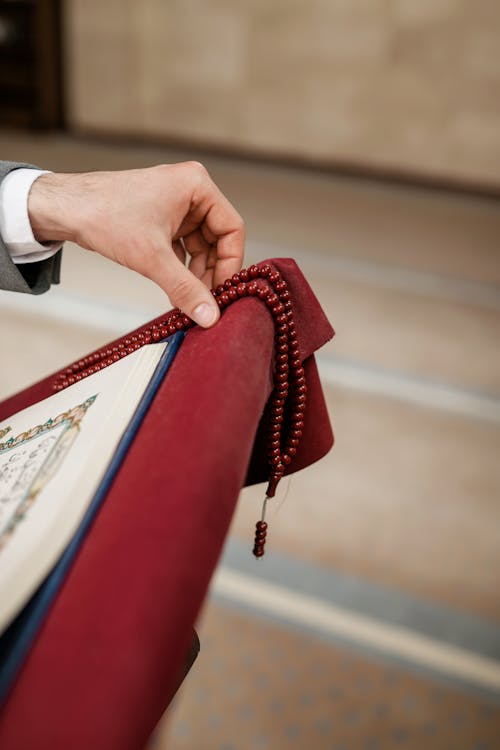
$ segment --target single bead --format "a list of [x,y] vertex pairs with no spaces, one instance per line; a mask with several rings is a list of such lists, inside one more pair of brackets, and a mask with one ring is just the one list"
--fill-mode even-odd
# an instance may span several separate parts
[[226,279],[223,284],[224,288],[226,291],[230,289],[233,285],[233,283],[231,279]]
[[239,277],[242,282],[248,282],[250,278],[250,275],[248,270],[246,269],[242,269],[239,273]]
[[287,447],[288,454],[291,456],[297,455],[296,454],[296,447],[291,445]]
[[258,285],[255,281],[251,281],[248,285],[247,287],[248,295],[253,296],[257,295],[258,291]]
[[247,294],[247,287],[245,283],[239,283],[236,288],[237,294],[241,297],[246,296]]
[[258,277],[260,273],[259,268],[257,265],[254,264],[249,267],[249,274],[252,279],[254,279]]
[[257,558],[263,557],[264,555],[264,547],[262,546],[254,546],[253,551],[254,556]]
[[281,276],[279,272],[275,271],[274,271],[269,275],[268,279],[271,284],[275,284],[279,282],[281,280]]
[[220,297],[221,303],[225,306],[227,306],[230,302],[230,298],[227,292],[224,292]]
[[271,269],[269,265],[265,264],[261,266],[260,267],[260,276],[264,278],[269,276],[271,272]]
[[216,291],[216,294],[219,295],[223,293],[225,289],[226,288],[222,285],[218,285],[215,291]]
[[266,287],[259,287],[257,294],[257,295],[260,299],[265,300],[269,295],[269,289]]
[[236,301],[238,298],[238,293],[236,289],[235,288],[231,288],[227,293],[231,301]]
[[231,283],[235,286],[237,286],[240,282],[240,277],[238,273],[235,273],[231,278]]
[[292,429],[290,433],[291,438],[300,439],[302,436],[302,430],[300,429]]
[[268,523],[262,520],[259,520],[256,524],[256,529],[258,530],[262,530],[266,531],[268,527]]

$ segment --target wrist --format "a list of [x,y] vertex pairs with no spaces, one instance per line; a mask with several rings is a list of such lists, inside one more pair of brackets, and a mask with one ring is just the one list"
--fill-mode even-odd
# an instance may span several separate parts
[[73,180],[79,175],[55,173],[46,173],[37,178],[31,187],[28,198],[28,214],[34,237],[39,243],[71,240],[75,238],[75,215],[71,197],[74,192]]

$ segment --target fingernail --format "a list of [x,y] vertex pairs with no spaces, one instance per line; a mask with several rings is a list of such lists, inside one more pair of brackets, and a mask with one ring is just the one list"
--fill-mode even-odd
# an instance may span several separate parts
[[203,327],[208,327],[212,325],[215,321],[217,316],[217,312],[212,306],[207,303],[202,303],[196,307],[192,313],[192,317],[194,321]]

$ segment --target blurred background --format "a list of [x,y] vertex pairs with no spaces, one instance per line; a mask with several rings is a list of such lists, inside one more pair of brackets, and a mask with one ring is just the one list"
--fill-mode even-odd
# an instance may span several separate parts
[[[320,750],[382,750],[401,747],[495,750],[500,746],[500,44],[500,4],[494,0],[146,0],[67,0],[59,2],[0,1],[0,151],[4,159],[25,161],[57,171],[128,168],[195,158],[202,161],[247,222],[247,263],[278,255],[296,258],[338,333],[318,357],[336,438],[332,454],[288,482],[270,512],[272,539],[264,565],[254,565],[248,547],[263,488],[243,491],[223,559],[198,627],[203,649],[177,700],[151,739],[150,748],[233,750],[293,748]],[[65,250],[61,285],[39,299],[0,291],[1,398],[167,309],[167,300],[150,282],[70,244]]]

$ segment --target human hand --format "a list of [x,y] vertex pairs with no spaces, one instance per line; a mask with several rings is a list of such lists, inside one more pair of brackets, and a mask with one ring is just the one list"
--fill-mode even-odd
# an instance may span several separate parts
[[[28,200],[28,212],[35,238],[40,242],[70,240],[138,272],[154,281],[165,291],[172,303],[203,327],[210,327],[219,318],[219,309],[209,290],[241,269],[244,250],[244,227],[242,219],[211,179],[205,168],[196,161],[134,170],[72,174],[44,174],[33,183]],[[185,266],[186,256],[190,257],[189,266]]]

